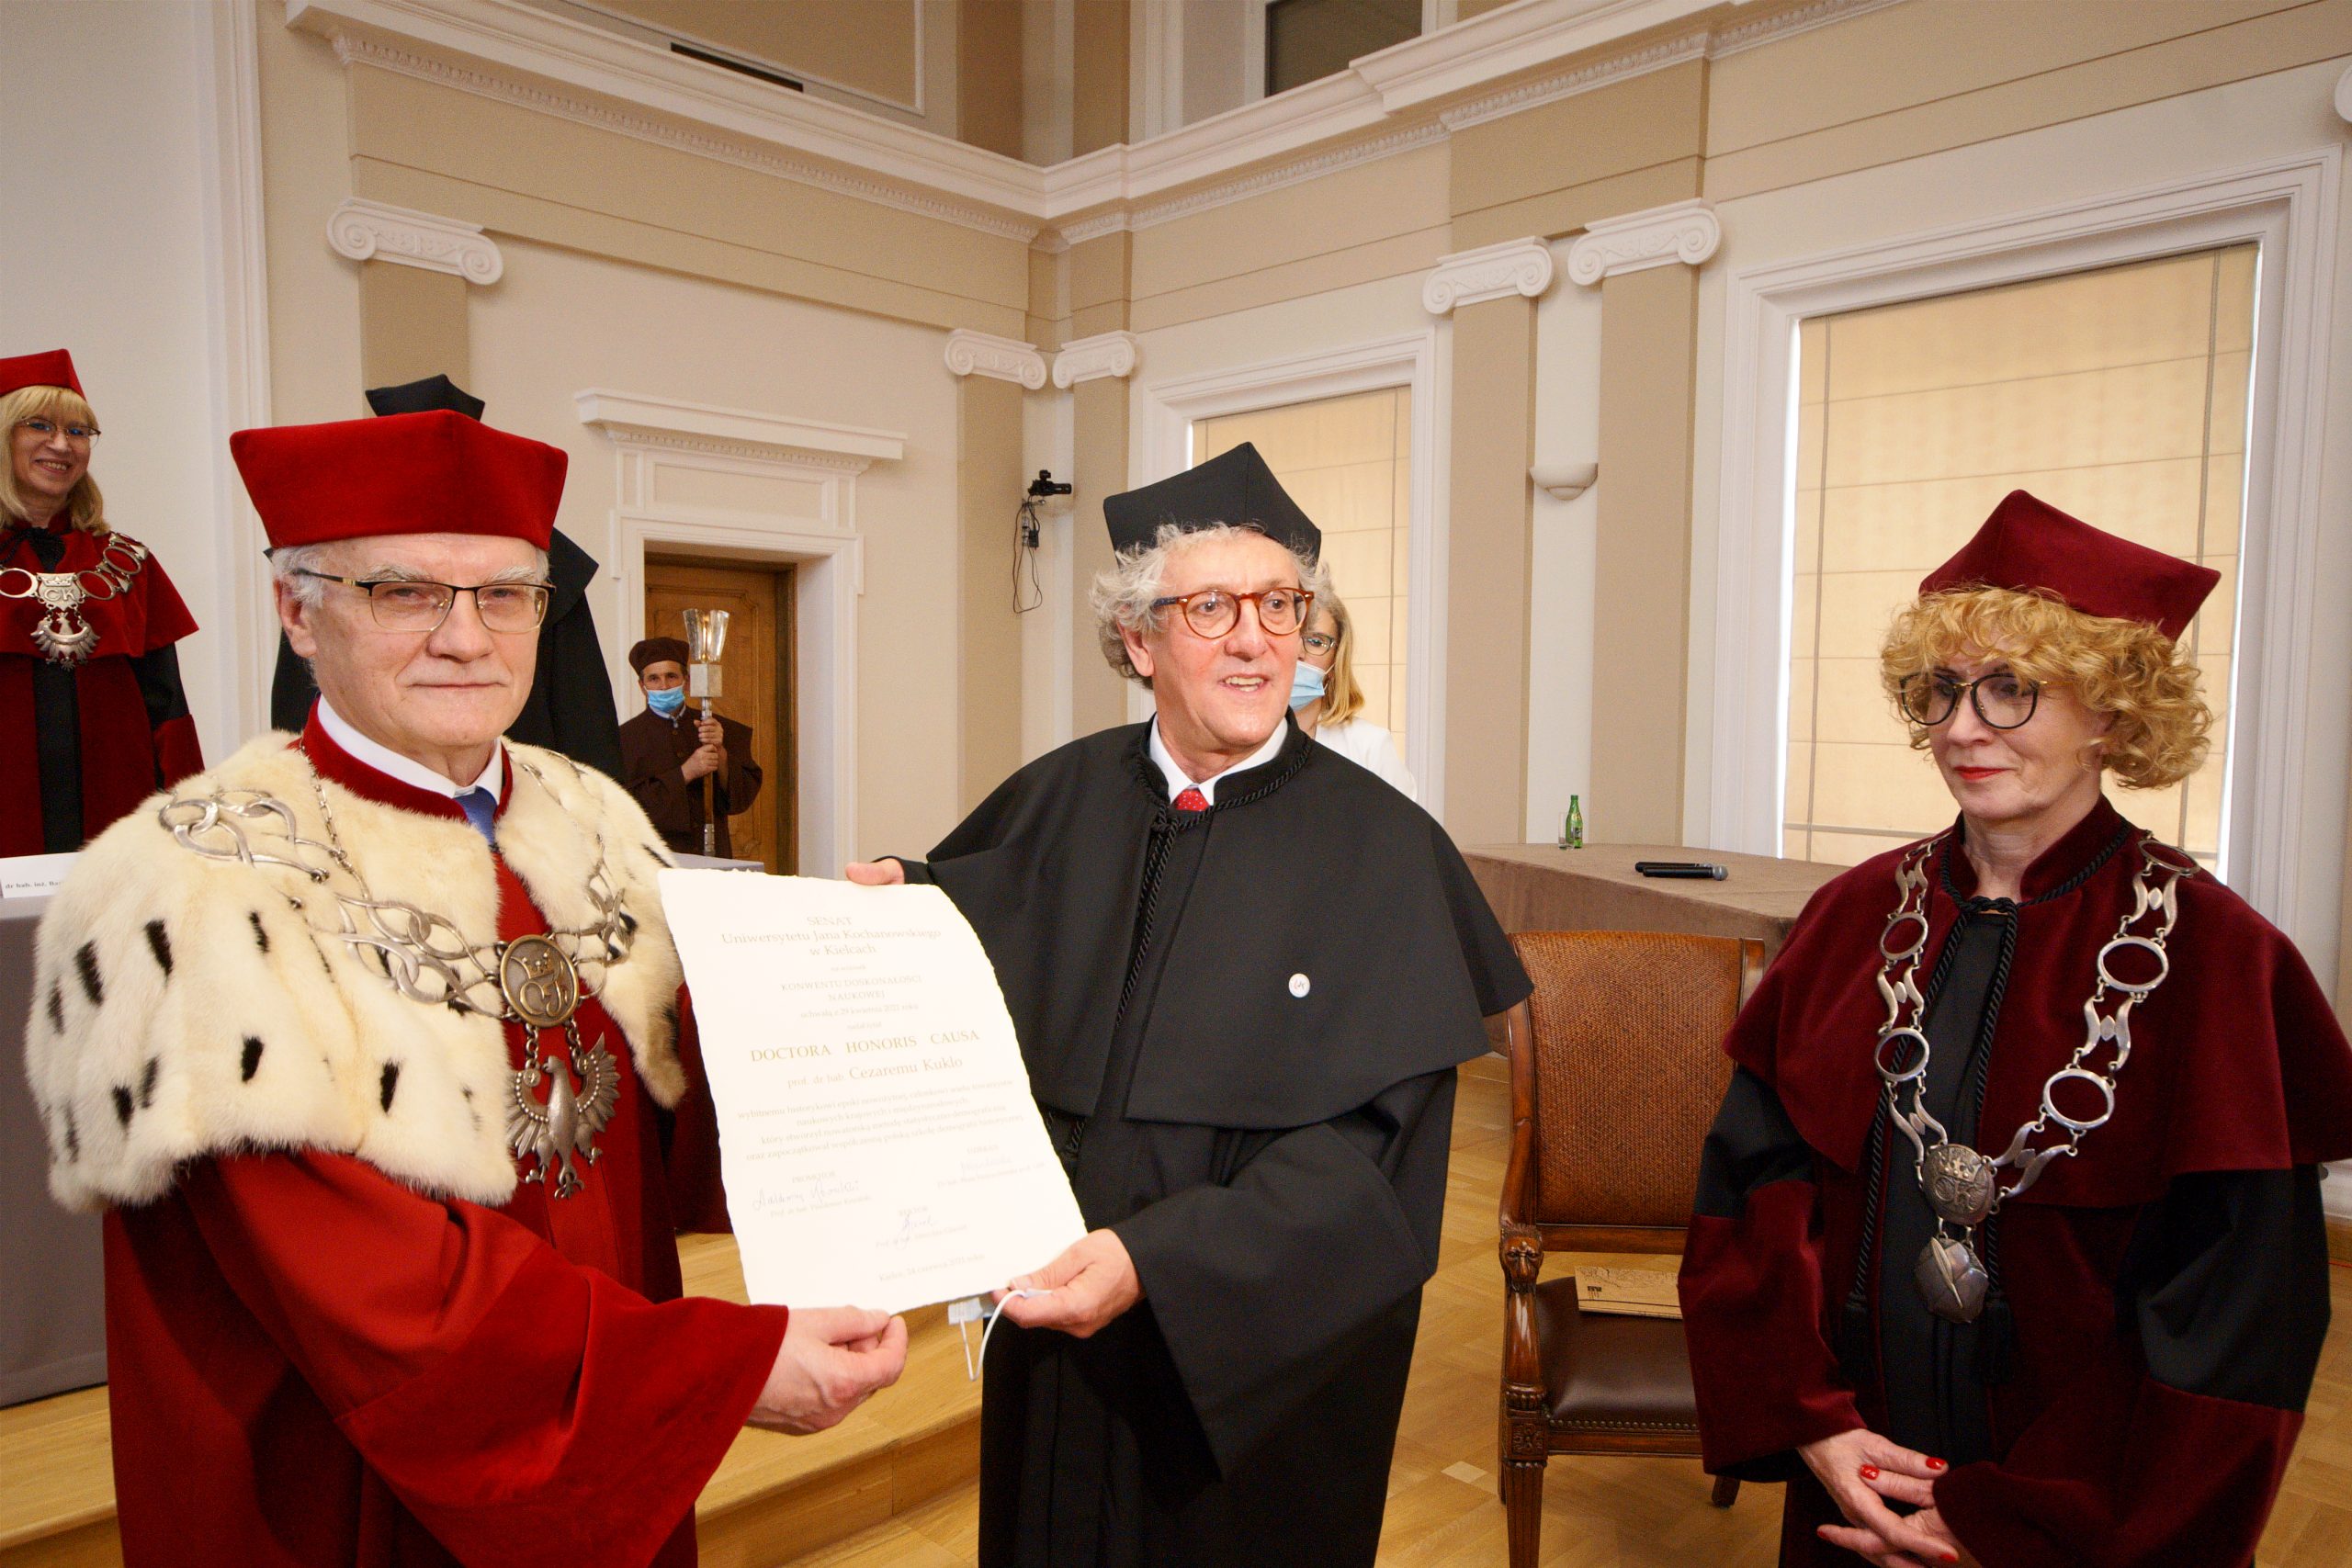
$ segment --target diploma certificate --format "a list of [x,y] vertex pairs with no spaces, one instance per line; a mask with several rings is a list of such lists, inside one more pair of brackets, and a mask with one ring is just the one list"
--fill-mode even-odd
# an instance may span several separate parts
[[936,886],[867,887],[833,880],[665,869],[659,882],[670,926],[682,955],[718,1117],[722,1168],[748,1291],[752,1301],[802,1306],[853,1305],[895,1311],[984,1292],[1047,1263],[1085,1233],[1080,1211],[1031,1096],[1014,1031],[991,966],[974,931]]

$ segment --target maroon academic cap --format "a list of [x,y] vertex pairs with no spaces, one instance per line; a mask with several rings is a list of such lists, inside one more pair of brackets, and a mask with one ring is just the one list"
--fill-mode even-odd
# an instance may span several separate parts
[[29,387],[51,386],[64,388],[87,398],[76,376],[69,351],[60,349],[0,358],[0,396]]
[[656,662],[672,660],[683,668],[689,660],[689,651],[685,643],[678,638],[665,636],[646,638],[634,645],[628,655],[628,661],[635,671],[641,676],[650,664]]
[[1971,540],[1920,583],[1921,595],[1973,585],[2048,593],[2085,615],[2146,622],[2177,641],[2220,578],[2219,572],[2095,528],[2020,490],[2005,496]]

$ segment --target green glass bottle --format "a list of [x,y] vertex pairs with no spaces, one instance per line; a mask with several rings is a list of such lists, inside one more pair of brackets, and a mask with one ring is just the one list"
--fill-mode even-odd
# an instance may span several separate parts
[[1572,795],[1564,828],[1563,847],[1570,849],[1584,848],[1583,823],[1579,796]]

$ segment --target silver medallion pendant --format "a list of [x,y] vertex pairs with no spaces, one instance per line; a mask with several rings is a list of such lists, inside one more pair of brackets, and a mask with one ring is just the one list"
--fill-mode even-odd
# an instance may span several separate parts
[[1949,1224],[1971,1228],[1982,1223],[1993,1210],[1996,1190],[1996,1174],[1993,1162],[1971,1147],[1946,1142],[1927,1152],[1919,1172],[1924,1195],[1936,1216]]
[[70,668],[86,659],[96,648],[99,634],[80,615],[80,608],[87,596],[77,573],[36,573],[33,597],[44,607],[45,615],[34,626],[30,638],[46,661]]
[[569,956],[545,935],[526,935],[501,945],[496,974],[501,992],[515,1017],[530,1030],[566,1027],[579,1005],[579,986],[576,969]]
[[1931,1314],[1955,1324],[1973,1323],[1983,1310],[1989,1281],[1987,1272],[1967,1239],[1954,1240],[1939,1235],[1931,1236],[1920,1252],[1915,1269],[1915,1282]]
[[[617,1064],[601,1038],[592,1046],[583,1046],[575,1028],[566,1025],[568,1051],[548,1051],[512,1075],[506,1134],[517,1160],[537,1159],[537,1170],[523,1172],[542,1180],[554,1199],[566,1198],[581,1190],[583,1181],[578,1166],[595,1163],[600,1153],[592,1141],[610,1122],[616,1107],[619,1082]],[[543,1082],[548,1087],[544,1100],[535,1092]]]

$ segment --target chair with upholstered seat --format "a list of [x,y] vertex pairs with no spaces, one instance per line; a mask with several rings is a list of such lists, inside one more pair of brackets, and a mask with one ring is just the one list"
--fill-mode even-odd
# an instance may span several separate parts
[[[1702,1145],[1730,1077],[1721,1041],[1763,970],[1763,946],[1758,942],[1665,932],[1526,932],[1510,938],[1535,987],[1505,1021],[1514,1126],[1500,1203],[1500,1254],[1507,1289],[1501,1397],[1501,1486],[1512,1568],[1532,1568],[1538,1558],[1544,1468],[1552,1453],[1697,1456],[1695,1404],[1681,1321],[1581,1312],[1572,1274],[1540,1278],[1545,1252],[1679,1253],[1692,1204]],[[1717,1480],[1711,1501],[1730,1506],[1737,1481]]]

